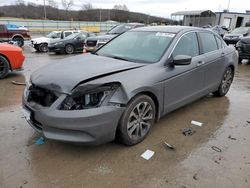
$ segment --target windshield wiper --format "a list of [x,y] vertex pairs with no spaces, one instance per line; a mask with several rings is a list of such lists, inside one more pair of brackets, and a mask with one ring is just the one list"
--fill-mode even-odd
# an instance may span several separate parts
[[120,60],[128,61],[132,61],[130,60],[122,57],[116,56],[106,56],[108,57]]

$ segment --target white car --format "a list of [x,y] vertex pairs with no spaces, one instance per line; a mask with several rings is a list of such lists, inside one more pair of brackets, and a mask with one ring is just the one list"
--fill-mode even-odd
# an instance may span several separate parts
[[53,40],[61,38],[62,39],[74,33],[78,33],[81,31],[77,30],[72,30],[70,31],[54,31],[48,34],[47,36],[43,37],[35,38],[31,40],[31,46],[37,50],[35,51],[43,52],[47,52],[48,50],[48,44],[51,42],[53,42]]

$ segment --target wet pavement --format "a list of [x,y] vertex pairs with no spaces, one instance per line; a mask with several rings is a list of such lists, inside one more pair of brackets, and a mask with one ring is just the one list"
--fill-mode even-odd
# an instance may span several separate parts
[[[23,72],[10,74],[6,79],[0,81],[0,184],[0,188],[42,188],[46,187],[65,188],[72,187],[76,188],[95,187],[125,187],[154,188],[163,187],[192,188],[209,187],[232,188],[236,187],[245,188],[250,188],[250,69],[250,65],[244,64],[238,66],[234,82],[226,97],[218,98],[211,96],[207,96],[164,117],[154,126],[145,141],[133,147],[127,147],[115,142],[96,147],[87,147],[46,140],[41,146],[34,143],[41,135],[37,133],[26,123],[20,110],[21,98],[24,86],[12,85],[11,80],[20,81],[28,80],[30,74],[38,68],[49,63],[53,63],[66,56],[59,55],[36,53],[26,46],[25,51],[26,58]],[[139,156],[147,149],[155,151],[155,155],[147,161]],[[184,128],[191,128],[196,132],[191,136],[184,136],[180,130]],[[202,127],[191,124],[192,119],[203,123]],[[168,148],[162,143],[165,141],[175,147],[174,151]]]

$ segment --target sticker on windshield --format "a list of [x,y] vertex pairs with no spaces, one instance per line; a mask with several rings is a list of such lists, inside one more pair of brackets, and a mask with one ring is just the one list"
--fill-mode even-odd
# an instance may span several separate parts
[[156,36],[168,37],[172,38],[176,35],[171,33],[158,32],[157,31]]

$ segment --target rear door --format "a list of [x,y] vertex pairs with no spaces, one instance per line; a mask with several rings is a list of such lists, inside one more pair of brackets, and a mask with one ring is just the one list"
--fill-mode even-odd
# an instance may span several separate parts
[[199,32],[199,38],[200,40],[202,53],[205,55],[204,66],[203,66],[205,74],[205,92],[216,89],[219,85],[221,81],[223,73],[225,69],[224,65],[226,65],[222,62],[226,61],[225,57],[224,46],[221,39],[216,35],[211,32]]
[[87,38],[87,34],[83,33],[81,34],[80,34],[76,37],[75,42],[75,47],[77,51],[83,50],[84,42],[85,44],[85,39]]
[[204,55],[201,55],[200,52],[198,40],[196,32],[191,32],[182,36],[178,42],[172,53],[173,59],[177,55],[187,55],[192,57],[192,61],[190,65],[174,66],[167,74],[172,74],[171,78],[165,81],[165,89],[164,98],[165,96],[164,105],[164,112],[166,113],[186,104],[195,99],[201,96],[202,91],[204,84],[204,70],[202,67],[204,60]]

